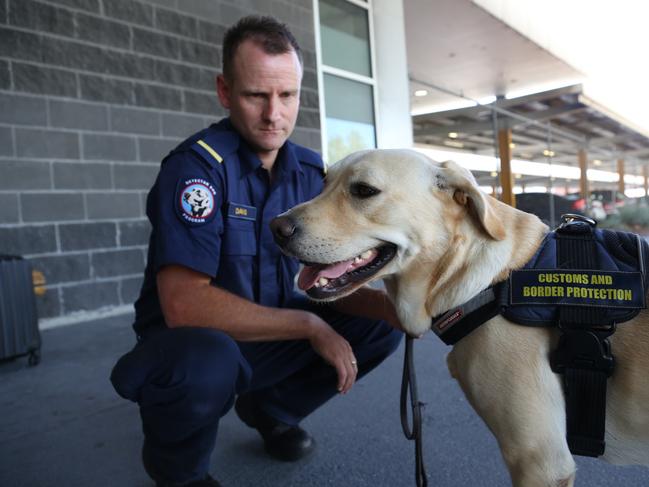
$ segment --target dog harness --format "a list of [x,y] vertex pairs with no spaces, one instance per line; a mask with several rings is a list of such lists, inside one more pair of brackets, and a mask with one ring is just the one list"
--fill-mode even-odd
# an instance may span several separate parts
[[532,259],[521,269],[512,271],[508,279],[489,287],[467,302],[432,319],[431,329],[447,344],[452,345],[498,314],[515,323],[527,326],[557,326],[560,331],[559,344],[549,357],[552,370],[562,375],[566,404],[568,446],[573,454],[596,457],[604,453],[606,382],[613,371],[615,362],[608,337],[614,333],[617,325],[633,318],[646,306],[645,297],[648,276],[647,261],[649,246],[645,240],[632,233],[596,229],[594,220],[578,215],[564,215],[558,230],[548,233]]

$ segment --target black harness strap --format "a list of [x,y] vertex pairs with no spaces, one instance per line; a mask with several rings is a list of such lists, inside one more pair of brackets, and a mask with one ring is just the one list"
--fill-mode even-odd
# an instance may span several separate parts
[[[415,440],[415,446],[416,464],[415,469],[416,483],[418,487],[426,487],[428,484],[423,457],[422,443],[421,410],[422,403],[418,401],[418,394],[413,356],[413,337],[407,336],[402,380],[400,404],[401,422],[404,434],[408,440]],[[410,392],[410,404],[413,424],[411,429],[408,421],[407,400],[408,392]]]
[[[559,327],[562,332],[557,349],[551,355],[551,365],[554,372],[563,374],[564,390],[566,402],[567,439],[572,454],[595,457],[602,455],[605,449],[605,440],[606,393],[607,381],[614,368],[614,362],[608,338],[615,330],[615,323],[603,322],[601,313],[595,307],[563,306],[559,308]],[[592,226],[586,223],[579,225],[573,223],[568,232],[557,229],[557,263],[559,269],[599,269]]]

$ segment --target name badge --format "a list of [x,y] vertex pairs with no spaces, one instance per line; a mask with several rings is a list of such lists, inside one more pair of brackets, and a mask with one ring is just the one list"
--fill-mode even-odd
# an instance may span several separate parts
[[228,202],[228,217],[233,218],[255,221],[256,220],[257,210],[255,207],[243,205],[238,203]]

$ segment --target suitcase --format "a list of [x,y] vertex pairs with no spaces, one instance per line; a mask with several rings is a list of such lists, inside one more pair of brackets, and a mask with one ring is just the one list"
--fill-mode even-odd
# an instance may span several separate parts
[[40,361],[41,340],[38,325],[38,320],[32,273],[32,267],[29,261],[18,256],[0,255],[0,362],[27,355],[29,365],[37,365]]

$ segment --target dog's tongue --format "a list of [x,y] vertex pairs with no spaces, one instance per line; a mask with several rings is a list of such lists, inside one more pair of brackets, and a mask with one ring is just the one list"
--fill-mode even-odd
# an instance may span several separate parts
[[302,290],[308,290],[322,277],[330,279],[334,279],[343,275],[353,262],[354,258],[346,261],[340,262],[329,266],[317,265],[305,265],[300,273],[298,280],[298,287]]

